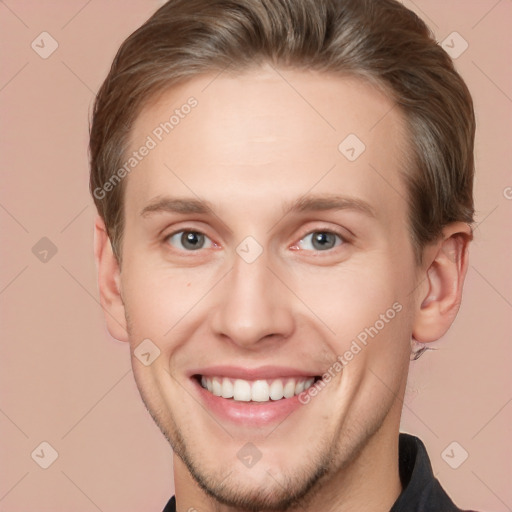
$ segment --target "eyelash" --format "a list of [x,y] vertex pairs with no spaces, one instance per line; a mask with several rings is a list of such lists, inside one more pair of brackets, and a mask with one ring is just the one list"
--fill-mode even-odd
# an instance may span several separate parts
[[[331,253],[340,247],[348,243],[347,236],[338,231],[330,229],[323,229],[321,228],[309,231],[302,236],[301,237],[298,242],[293,244],[292,247],[297,248],[300,242],[301,242],[307,237],[316,233],[330,234],[336,236],[340,239],[341,243],[323,251],[306,249],[306,251],[314,253]],[[184,228],[168,234],[162,238],[165,244],[170,245],[168,241],[170,238],[178,234],[187,233],[193,233],[202,235],[206,238],[211,241],[211,243],[218,247],[218,245],[214,242],[205,234],[197,229]],[[202,249],[192,250],[179,249],[173,248],[179,252],[194,253],[198,253],[202,251]]]

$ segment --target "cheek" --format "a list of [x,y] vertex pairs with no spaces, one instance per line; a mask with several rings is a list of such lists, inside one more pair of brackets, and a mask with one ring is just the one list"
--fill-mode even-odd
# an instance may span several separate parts
[[123,278],[122,282],[125,301],[125,309],[130,319],[133,337],[137,339],[150,338],[169,345],[169,340],[174,337],[176,332],[194,317],[200,309],[199,305],[205,302],[215,280],[215,274],[213,270],[192,268],[172,268],[168,265],[139,258],[132,258],[123,269]]
[[[400,301],[402,285],[394,277],[392,268],[388,265],[367,259],[362,259],[357,264],[316,270],[307,275],[308,271],[297,277],[294,288],[305,303],[340,339],[357,334],[357,332],[374,323],[393,306],[395,302]],[[388,316],[394,316],[392,310]]]
[[374,366],[377,360],[380,373],[389,373],[397,370],[408,357],[412,320],[411,269],[403,262],[403,266],[395,265],[393,256],[374,253],[353,262],[350,266],[317,270],[306,279],[300,278],[295,282],[297,293],[315,315],[308,317],[320,325],[319,321],[330,329],[326,339],[329,346],[329,358],[333,360],[341,356],[347,372],[362,374],[366,365]]
[[179,292],[182,288],[183,284],[156,274],[146,269],[134,266],[126,267],[126,272],[123,287],[125,299],[125,309],[131,321],[132,334],[136,336],[142,336],[150,338],[159,338],[173,326],[180,309],[180,304],[184,303],[184,298]]

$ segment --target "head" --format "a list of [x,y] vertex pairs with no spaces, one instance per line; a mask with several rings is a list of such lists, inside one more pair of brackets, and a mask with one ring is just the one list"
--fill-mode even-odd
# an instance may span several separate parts
[[[425,345],[442,337],[453,321],[459,308],[473,218],[473,145],[475,125],[471,96],[448,56],[418,17],[397,1],[313,0],[170,0],[123,43],[96,100],[91,128],[91,189],[97,209],[96,244],[101,300],[112,336],[130,343],[135,378],[146,406],[178,455],[178,464],[208,494],[225,503],[248,508],[281,508],[362,459],[369,444],[396,437],[413,341]],[[241,403],[240,413],[218,410],[198,381],[220,390],[219,376],[232,382],[239,372],[248,382],[260,378],[263,393],[280,375],[285,386],[294,376],[297,393],[313,377],[315,385],[300,395],[303,405],[273,403],[267,415],[247,413],[250,404]],[[243,465],[243,447],[262,457],[254,466]],[[154,355],[144,365],[136,355],[139,345]]]

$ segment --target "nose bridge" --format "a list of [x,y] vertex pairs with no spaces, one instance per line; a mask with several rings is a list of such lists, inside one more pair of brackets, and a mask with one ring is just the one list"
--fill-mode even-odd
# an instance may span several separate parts
[[268,251],[256,247],[253,241],[247,240],[239,245],[234,256],[232,269],[228,274],[220,290],[212,325],[216,334],[227,336],[234,343],[248,348],[256,344],[261,340],[272,335],[278,338],[288,337],[293,329],[292,303],[287,299],[286,288],[274,274],[270,267],[272,263]]

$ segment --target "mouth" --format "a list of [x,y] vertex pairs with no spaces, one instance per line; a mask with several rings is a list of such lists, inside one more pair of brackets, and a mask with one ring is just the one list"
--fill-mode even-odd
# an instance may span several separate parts
[[232,378],[224,376],[210,376],[195,374],[193,377],[203,389],[214,396],[235,402],[251,402],[256,403],[275,402],[293,398],[309,388],[319,380],[321,380],[321,376],[302,377],[286,377],[267,379],[259,379],[249,380],[237,378]]
[[243,428],[275,427],[293,414],[309,414],[310,406],[305,407],[304,393],[322,379],[320,375],[297,368],[278,366],[263,366],[251,368],[227,365],[220,365],[193,369],[188,374],[197,398],[205,410],[223,423],[227,422]]

